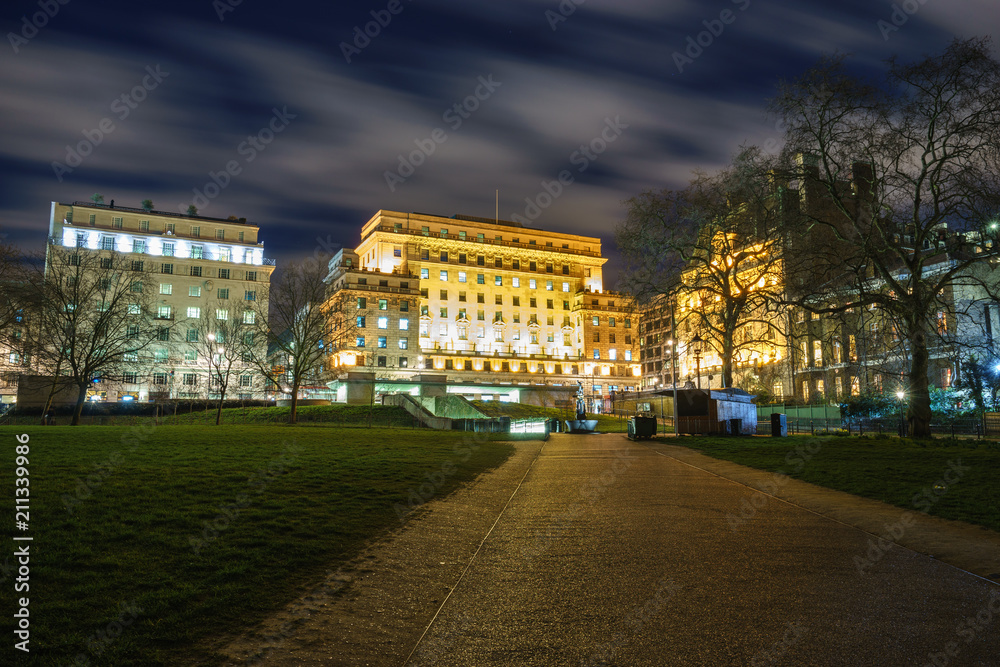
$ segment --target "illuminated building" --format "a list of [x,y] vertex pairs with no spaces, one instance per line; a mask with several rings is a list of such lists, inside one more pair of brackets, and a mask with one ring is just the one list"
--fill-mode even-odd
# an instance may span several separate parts
[[[259,227],[243,220],[208,218],[77,201],[71,204],[52,202],[48,241],[51,246],[82,251],[119,253],[157,277],[155,311],[149,315],[162,324],[162,337],[149,346],[120,377],[102,379],[91,393],[90,400],[143,400],[177,398],[208,398],[213,395],[207,365],[192,342],[192,330],[205,308],[226,312],[228,317],[252,317],[249,301],[265,300],[275,261],[264,257],[263,243],[258,240]],[[263,382],[246,364],[236,371],[228,393],[234,397],[263,397]]]
[[[637,388],[639,382],[633,321],[624,297],[603,290],[601,242],[598,238],[526,228],[517,223],[465,216],[443,217],[423,214],[380,211],[361,229],[361,242],[352,253],[343,252],[331,261],[329,281],[335,288],[334,299],[349,304],[340,292],[359,289],[359,279],[378,302],[387,301],[387,326],[391,329],[402,315],[391,304],[407,300],[406,354],[392,347],[401,330],[386,336],[386,355],[370,345],[371,335],[379,336],[366,315],[364,347],[337,350],[343,360],[353,351],[358,366],[374,366],[387,376],[418,376],[422,371],[447,376],[448,392],[474,397],[525,402],[546,402],[544,387],[562,404],[580,383],[590,394],[604,396],[613,391]],[[380,317],[366,299],[365,309]]]

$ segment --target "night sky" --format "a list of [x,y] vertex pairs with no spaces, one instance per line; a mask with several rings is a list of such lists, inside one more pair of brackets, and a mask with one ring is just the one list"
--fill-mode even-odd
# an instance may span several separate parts
[[[644,189],[681,186],[695,168],[716,169],[744,142],[774,145],[781,134],[763,110],[779,79],[797,76],[827,52],[851,53],[857,71],[876,74],[882,60],[896,53],[906,60],[941,51],[952,38],[996,33],[1000,20],[996,0],[843,0],[832,2],[777,0],[563,0],[435,0],[310,3],[228,0],[185,2],[6,1],[0,14],[5,35],[0,71],[3,140],[0,144],[0,228],[25,251],[43,248],[51,201],[87,200],[94,191],[129,207],[151,198],[158,210],[181,212],[194,202],[207,217],[237,215],[261,226],[266,255],[281,262],[312,254],[318,242],[356,246],[361,225],[379,209],[493,217],[497,188],[501,218],[519,216],[544,229],[601,236],[610,264],[605,285],[613,286],[617,263],[611,234],[624,213],[623,200]],[[553,182],[566,170],[573,180],[549,201],[543,182]],[[533,210],[526,198],[550,205]]]

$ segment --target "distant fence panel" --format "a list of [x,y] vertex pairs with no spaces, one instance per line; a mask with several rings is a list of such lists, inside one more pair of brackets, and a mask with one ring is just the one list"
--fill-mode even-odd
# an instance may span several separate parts
[[772,413],[785,413],[789,421],[793,419],[808,420],[814,419],[831,420],[841,420],[840,406],[825,404],[800,406],[796,405],[770,404],[770,405],[757,405],[757,414],[759,422],[768,419]]

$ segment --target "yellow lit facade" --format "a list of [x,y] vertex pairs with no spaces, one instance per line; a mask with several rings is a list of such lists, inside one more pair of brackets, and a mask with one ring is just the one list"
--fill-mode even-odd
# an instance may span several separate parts
[[[636,326],[624,296],[604,291],[600,238],[525,228],[517,223],[462,216],[448,217],[380,211],[361,229],[361,241],[350,260],[358,265],[349,278],[342,268],[348,252],[331,261],[331,281],[336,294],[366,276],[368,289],[385,282],[384,288],[407,282],[409,305],[406,355],[395,349],[384,355],[371,351],[366,337],[365,349],[341,350],[341,355],[353,351],[359,361],[364,353],[385,357],[386,372],[433,372],[447,375],[449,383],[487,382],[499,385],[584,385],[588,392],[602,395],[639,387]],[[403,298],[401,293],[388,296],[390,304]]]

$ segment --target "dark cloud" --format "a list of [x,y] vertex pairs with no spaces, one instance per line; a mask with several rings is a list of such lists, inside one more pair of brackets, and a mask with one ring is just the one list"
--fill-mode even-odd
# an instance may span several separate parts
[[[534,221],[540,227],[600,235],[610,256],[614,223],[623,216],[622,200],[646,188],[682,186],[694,168],[717,168],[742,142],[766,142],[779,134],[762,109],[778,78],[796,76],[823,54],[836,50],[853,53],[855,66],[873,71],[893,52],[910,58],[942,48],[954,36],[990,33],[997,23],[991,0],[929,1],[888,33],[877,22],[892,19],[893,3],[863,0],[805,5],[788,0],[675,1],[549,0],[473,3],[444,0],[405,1],[380,32],[345,55],[343,46],[377,14],[385,23],[387,2],[321,5],[242,2],[220,18],[209,1],[165,4],[102,3],[100,13],[81,2],[70,2],[15,53],[9,35],[0,71],[0,109],[6,130],[0,148],[0,224],[25,248],[43,246],[50,201],[84,199],[97,190],[127,206],[150,197],[161,210],[183,210],[231,160],[241,171],[202,211],[208,215],[238,215],[260,224],[268,254],[282,261],[311,254],[319,239],[356,245],[360,226],[378,209],[493,216],[496,190],[500,191],[500,216],[522,215],[563,169],[574,179]],[[2,10],[4,32],[20,33],[23,17],[39,11],[36,2],[16,2]],[[387,184],[385,172],[410,173],[399,164],[422,146],[434,149],[404,181]],[[597,145],[609,122],[621,133],[581,170],[580,147]],[[245,142],[267,128],[276,111],[288,124],[260,151]],[[76,167],[66,149],[96,143]],[[57,175],[54,161],[68,168]]]

